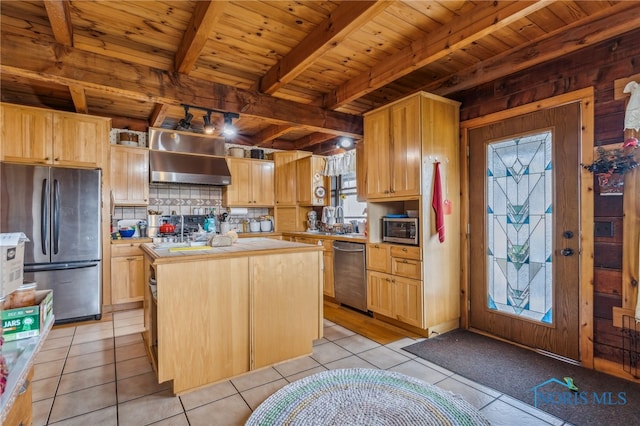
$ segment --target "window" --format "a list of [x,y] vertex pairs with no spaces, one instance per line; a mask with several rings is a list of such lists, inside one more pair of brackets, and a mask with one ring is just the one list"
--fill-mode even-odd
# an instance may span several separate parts
[[356,175],[354,171],[332,178],[332,190],[331,194],[332,200],[332,205],[337,206],[342,206],[343,208],[345,222],[351,220],[362,219],[366,218],[365,210],[366,206],[366,202],[360,202],[357,200],[356,183]]

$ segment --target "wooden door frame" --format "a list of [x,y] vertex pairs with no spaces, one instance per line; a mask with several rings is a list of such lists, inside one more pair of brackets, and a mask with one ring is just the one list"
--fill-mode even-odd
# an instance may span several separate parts
[[[469,160],[467,156],[469,151],[469,130],[518,116],[575,102],[580,102],[582,115],[580,141],[580,162],[587,165],[593,161],[594,132],[594,88],[590,87],[576,91],[464,121],[460,122],[461,132],[460,171],[462,204],[461,209],[461,292],[460,327],[469,329],[470,289],[470,278],[469,235],[468,231],[469,217]],[[580,274],[579,281],[580,303],[579,313],[580,353],[582,366],[593,369],[594,365],[593,348],[593,281],[594,275],[593,262],[594,240],[593,236],[594,218],[594,184],[593,176],[582,168],[579,180],[580,188]]]

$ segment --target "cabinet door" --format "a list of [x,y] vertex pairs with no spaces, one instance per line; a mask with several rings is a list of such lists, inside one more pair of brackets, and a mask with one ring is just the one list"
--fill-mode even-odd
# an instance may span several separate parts
[[[256,369],[292,358],[312,354],[312,341],[321,337],[321,290],[320,252],[300,252],[283,255],[270,255],[256,256],[252,258],[252,290],[251,294],[253,326],[253,362],[252,369]],[[292,300],[299,301],[292,304]]]
[[254,206],[272,207],[275,203],[275,194],[274,185],[275,167],[273,162],[266,162],[253,160],[252,169],[252,175],[251,179],[252,183],[252,200]]
[[294,150],[289,152],[278,152],[274,153],[275,174],[275,200],[277,205],[297,205],[297,170],[296,161],[299,157],[299,153]]
[[116,257],[111,259],[111,278],[112,304],[126,303],[142,300],[144,295],[144,275],[143,256]]
[[22,162],[40,164],[50,164],[53,157],[52,133],[53,129],[53,113],[46,111],[28,108],[23,108],[10,105],[1,105],[1,118],[2,154],[3,161]]
[[411,98],[393,105],[390,108],[391,132],[391,174],[390,195],[394,197],[420,195],[421,147],[421,131],[420,96],[415,96]]
[[333,264],[334,260],[333,255],[332,240],[323,240],[324,249],[323,254],[324,270],[324,274],[323,293],[328,296],[335,297],[334,282],[334,271]]
[[119,146],[115,145],[111,147],[111,182],[115,205],[148,205],[149,177],[149,155],[148,150],[141,148]]
[[364,141],[356,143],[356,182],[357,200],[361,202],[365,202],[367,198],[367,164],[365,156],[366,152]]
[[371,243],[373,244],[367,244],[366,253],[367,269],[387,273],[391,273],[391,267],[390,246],[386,244]]
[[373,312],[390,317],[394,317],[393,284],[391,275],[373,271],[367,271],[367,308]]
[[366,149],[366,155],[367,169],[373,172],[368,174],[366,184],[366,189],[367,198],[384,198],[390,196],[391,182],[391,170],[389,162],[392,155],[390,141],[390,122],[388,109],[383,109],[372,113],[364,117],[364,137]]
[[251,200],[251,173],[252,164],[250,159],[226,158],[232,179],[232,184],[225,187],[223,201],[226,206],[237,206],[246,207],[252,205]]
[[422,328],[424,327],[423,322],[423,314],[422,281],[399,277],[394,277],[394,299],[395,317],[402,322]]
[[100,167],[102,160],[102,148],[108,141],[109,121],[103,118],[84,116],[79,117],[74,114],[54,113],[53,120],[53,163],[59,165],[66,165],[86,167]]
[[288,232],[304,231],[306,228],[306,211],[300,207],[293,205],[295,206],[277,206],[275,209],[275,226],[277,232]]

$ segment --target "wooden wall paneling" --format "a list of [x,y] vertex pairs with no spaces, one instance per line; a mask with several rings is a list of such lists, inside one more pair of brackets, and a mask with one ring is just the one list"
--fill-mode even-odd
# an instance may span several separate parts
[[622,296],[622,273],[620,270],[616,270],[601,268],[594,268],[594,291],[596,292],[620,296]]
[[[598,196],[595,198],[594,209],[594,214],[596,219],[602,217],[622,217],[623,213],[623,197],[617,196]],[[594,187],[597,187],[596,181],[596,177],[594,175],[593,179],[593,183]],[[597,188],[596,191],[597,194]]]
[[618,295],[599,293],[595,292],[594,295],[594,318],[602,318],[610,320],[614,319],[613,318],[613,307],[620,307],[622,303],[622,298]]
[[[594,234],[594,242],[599,243],[622,243],[623,239],[623,217],[596,217],[595,219],[594,226],[596,230]],[[598,235],[597,230],[600,225],[610,227],[612,234],[612,236]]]
[[622,244],[618,243],[594,243],[594,266],[599,268],[620,269],[622,268]]

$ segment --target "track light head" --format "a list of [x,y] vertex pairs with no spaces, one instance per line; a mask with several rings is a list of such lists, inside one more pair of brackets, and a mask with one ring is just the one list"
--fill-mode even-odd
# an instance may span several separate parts
[[215,131],[215,127],[211,122],[211,110],[206,113],[208,114],[203,116],[203,121],[204,123],[203,130],[205,134],[211,134]]

